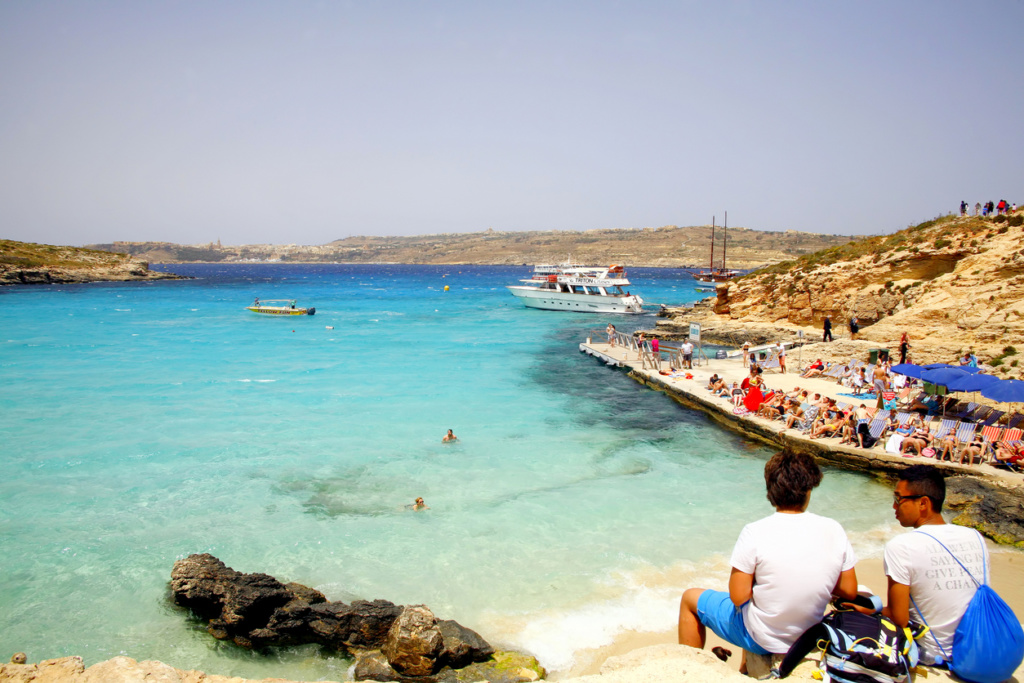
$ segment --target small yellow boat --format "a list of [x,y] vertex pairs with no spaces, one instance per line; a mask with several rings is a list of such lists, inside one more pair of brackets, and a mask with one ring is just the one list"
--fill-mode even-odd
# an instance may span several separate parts
[[296,307],[296,300],[285,299],[279,300],[260,300],[258,297],[253,304],[246,309],[255,313],[273,315],[315,315],[315,308],[304,308]]

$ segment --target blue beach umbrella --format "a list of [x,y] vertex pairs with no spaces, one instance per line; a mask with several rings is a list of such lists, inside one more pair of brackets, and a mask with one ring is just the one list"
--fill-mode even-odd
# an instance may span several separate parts
[[967,373],[963,377],[950,381],[946,386],[949,391],[958,392],[975,392],[984,389],[985,387],[1001,381],[999,378],[992,375],[980,374],[971,374]]
[[996,401],[1008,403],[1024,403],[1024,381],[1012,379],[1008,380],[999,380],[998,383],[993,383],[981,388],[980,393],[985,397]]
[[923,366],[921,366],[927,370],[946,369],[954,369],[961,370],[970,374],[975,374],[980,372],[980,368],[963,365],[954,365],[943,363],[935,363]]
[[890,369],[892,372],[914,378],[920,378],[925,369],[924,366],[908,363],[894,365]]
[[949,367],[940,367],[934,369],[926,370],[921,374],[921,379],[927,382],[949,388],[950,383],[970,377],[972,375],[959,368]]

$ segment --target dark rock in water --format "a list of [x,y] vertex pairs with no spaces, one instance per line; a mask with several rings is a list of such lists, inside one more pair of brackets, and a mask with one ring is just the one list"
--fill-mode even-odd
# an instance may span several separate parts
[[361,682],[366,680],[387,682],[400,680],[401,678],[388,662],[387,658],[378,649],[360,655],[356,661],[353,672],[354,679]]
[[489,660],[494,653],[494,649],[477,633],[451,620],[442,620],[438,622],[438,627],[442,635],[444,647],[441,657],[444,664],[457,669],[465,667],[474,662],[483,662]]
[[443,650],[443,637],[438,627],[436,617],[424,606],[407,606],[393,624],[381,649],[391,666],[402,675],[419,677],[431,675],[440,668],[440,655]]
[[329,602],[320,591],[295,583],[284,584],[270,575],[238,573],[210,554],[196,554],[176,562],[171,574],[171,586],[176,602],[209,621],[208,632],[217,639],[230,640],[241,647],[258,648],[314,643],[350,654],[359,654],[356,667],[358,680],[419,681],[430,683],[461,680],[454,669],[491,660],[494,650],[479,634],[453,621],[439,621],[426,606],[401,607],[385,600],[342,602]]

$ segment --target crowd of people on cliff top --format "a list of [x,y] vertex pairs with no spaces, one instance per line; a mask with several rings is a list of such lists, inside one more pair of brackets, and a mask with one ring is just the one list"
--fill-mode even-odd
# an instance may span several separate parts
[[[1005,215],[1015,213],[1018,207],[1016,203],[1009,203],[1005,199],[1001,199],[997,204],[991,201],[985,203],[977,202],[974,206],[974,216],[988,217],[994,215]],[[969,216],[970,207],[966,201],[961,201],[960,208],[960,216]]]
[[[835,610],[882,616],[901,629],[925,624],[929,629],[912,628],[907,647],[920,654],[920,662],[940,666],[953,660],[953,670],[962,665],[953,636],[960,640],[959,626],[980,585],[989,575],[989,556],[984,540],[976,530],[946,523],[941,515],[946,493],[944,477],[933,465],[915,465],[900,472],[891,504],[898,524],[911,531],[895,538],[884,547],[884,570],[889,580],[885,603],[858,585],[856,567],[858,559],[840,522],[808,511],[811,493],[821,482],[824,474],[807,454],[783,451],[770,458],[764,469],[767,496],[776,513],[744,526],[730,556],[731,572],[726,590],[691,588],[682,593],[678,622],[678,643],[701,649],[705,646],[708,627],[729,644],[743,649],[741,672],[747,673],[748,654],[771,657],[785,669],[790,658],[774,657],[792,651],[821,622],[829,604]],[[733,652],[718,646],[712,650],[723,661]],[[1012,670],[1021,663],[1010,661],[988,662]],[[937,580],[934,567],[943,567],[942,580]],[[990,651],[989,659],[1008,659]],[[889,653],[902,650],[889,643]],[[863,652],[872,645],[862,641]],[[778,668],[771,677],[781,677]]]

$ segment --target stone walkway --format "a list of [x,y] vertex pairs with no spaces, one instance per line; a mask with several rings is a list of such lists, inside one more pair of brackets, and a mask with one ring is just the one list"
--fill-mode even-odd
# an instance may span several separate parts
[[[666,392],[683,405],[703,411],[723,426],[778,447],[786,446],[812,455],[839,467],[877,473],[893,473],[911,464],[920,463],[937,465],[947,473],[956,475],[971,474],[1017,486],[1023,483],[1021,475],[987,465],[962,465],[921,457],[906,457],[884,452],[884,438],[870,450],[839,444],[839,438],[810,439],[795,429],[785,429],[785,424],[752,415],[736,416],[730,400],[714,396],[706,387],[712,374],[718,374],[731,386],[732,382],[740,383],[749,373],[741,358],[700,360],[701,364],[692,370],[693,379],[663,375],[655,368],[643,369],[636,352],[602,342],[580,343],[581,351],[629,369],[630,376],[648,386]],[[840,392],[849,393],[850,389],[830,380],[815,378],[801,378],[796,370],[798,353],[792,352],[788,357],[789,373],[783,374],[777,369],[766,370],[762,377],[767,388],[787,392],[799,387],[808,391],[811,396],[818,393],[846,403],[875,405],[874,400],[858,401],[855,397],[839,396]],[[662,371],[669,372],[668,360],[662,360]],[[804,362],[811,362],[813,358],[803,358]]]

